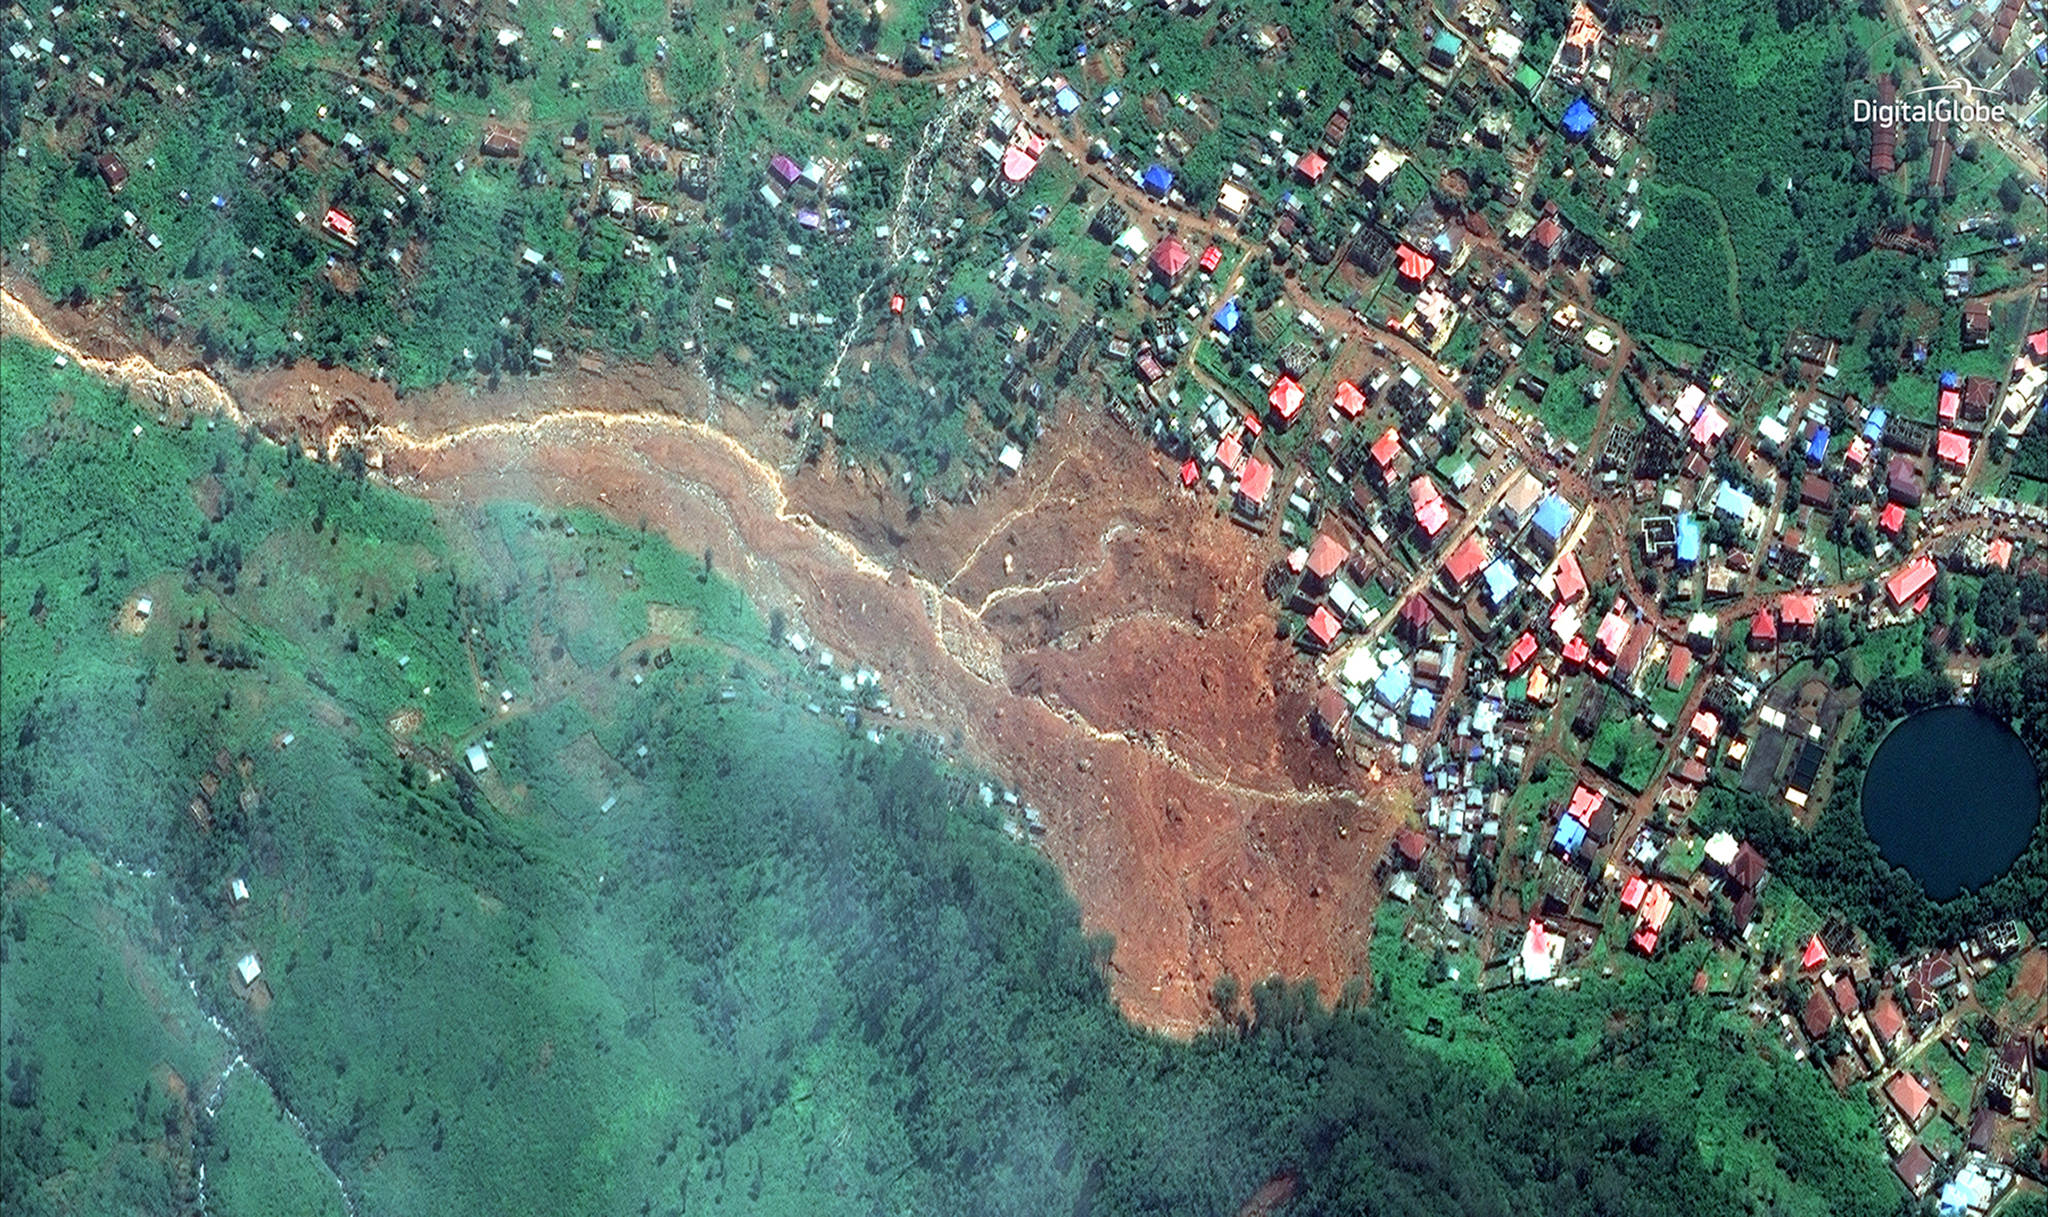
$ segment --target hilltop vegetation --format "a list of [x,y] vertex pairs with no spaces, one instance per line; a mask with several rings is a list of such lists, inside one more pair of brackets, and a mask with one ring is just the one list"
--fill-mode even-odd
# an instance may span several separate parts
[[1663,56],[1669,100],[1647,127],[1646,140],[1660,171],[1650,190],[1650,219],[1611,295],[1618,314],[1632,326],[1727,350],[1769,368],[1785,338],[1795,331],[1847,336],[1876,318],[1865,311],[1931,301],[1931,286],[1913,258],[1871,249],[1871,239],[1888,223],[1930,218],[1939,200],[1909,205],[1892,185],[1875,183],[1860,168],[1868,135],[1851,123],[1851,101],[1864,87],[1884,26],[1842,6],[1781,4],[1777,16],[1765,7],[1718,0],[1683,0],[1664,14],[1671,37]]
[[[1823,1082],[1760,1053],[1740,1017],[1684,1000],[1692,953],[1578,991],[1511,994],[1458,1016],[1452,1031],[1493,1045],[1475,1072],[1467,1048],[1416,1035],[1433,982],[1385,952],[1381,990],[1326,1006],[1313,991],[1258,984],[1216,1032],[1180,1045],[1134,1030],[1111,1006],[1100,969],[1108,943],[1087,938],[1057,877],[919,737],[868,738],[801,700],[840,701],[703,562],[604,520],[507,507],[441,515],[364,480],[355,462],[311,463],[221,426],[158,427],[97,383],[6,345],[0,443],[12,502],[1,585],[0,798],[43,830],[11,822],[5,882],[12,949],[67,966],[9,971],[4,1036],[13,1105],[0,1191],[9,1213],[81,1212],[81,1171],[142,1211],[179,1212],[204,1163],[216,1213],[260,1211],[266,1195],[324,1196],[323,1161],[363,1212],[1230,1212],[1276,1174],[1297,1179],[1295,1211],[1726,1215],[1767,1194],[1783,1213],[1892,1213],[1871,1131],[1822,1118]],[[214,1116],[198,1102],[232,1053],[205,1014],[231,1028],[254,1072],[232,1074]],[[121,925],[122,951],[58,949],[65,924]],[[164,873],[90,880],[112,855]],[[246,951],[260,956],[262,981],[245,991],[230,970]],[[245,1172],[250,1159],[284,1164],[267,1191]],[[487,738],[489,768],[472,774],[463,750]],[[169,1065],[186,1089],[142,1085]],[[231,877],[247,877],[248,903],[227,900]],[[263,1081],[307,1131],[266,1104]]]

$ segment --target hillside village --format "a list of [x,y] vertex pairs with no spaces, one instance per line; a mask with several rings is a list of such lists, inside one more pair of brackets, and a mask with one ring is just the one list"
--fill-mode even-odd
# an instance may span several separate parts
[[[1475,989],[1550,984],[1711,941],[1696,996],[1742,1008],[1787,1050],[1871,1101],[1904,1188],[1953,1212],[1986,1212],[2021,1179],[2048,1180],[2048,951],[2014,923],[1991,924],[1954,950],[1899,957],[1855,927],[1825,920],[1779,882],[1754,843],[1694,820],[1738,798],[1809,826],[1835,790],[1839,747],[1921,665],[1958,693],[2048,621],[2048,245],[2041,126],[2048,37],[2039,0],[1923,9],[1905,47],[1872,35],[1855,88],[1882,102],[1957,76],[2007,103],[2009,123],[1857,128],[1857,172],[1899,203],[1847,241],[1902,288],[1828,329],[1669,332],[1694,301],[1646,299],[1623,280],[1656,279],[1689,190],[1659,154],[1673,41],[1657,16],[1580,2],[1555,29],[1492,0],[1441,10],[1350,4],[1324,58],[1274,14],[1144,5],[1168,32],[1133,36],[1128,3],[1058,11],[941,5],[920,16],[857,0],[785,11],[672,7],[667,30],[608,29],[563,5],[415,4],[407,27],[346,8],[262,12],[246,29],[129,9],[10,8],[9,94],[48,117],[51,142],[6,150],[43,202],[77,218],[74,246],[8,245],[66,303],[107,297],[159,338],[194,328],[202,358],[249,366],[290,358],[364,365],[402,385],[526,375],[660,354],[775,408],[806,458],[872,465],[919,503],[1025,477],[1058,397],[1084,397],[1160,458],[1158,493],[1234,520],[1265,571],[1263,593],[1318,689],[1299,741],[1422,791],[1383,868],[1393,931]],[[746,63],[744,94],[688,109],[645,87],[587,97],[584,64],[639,65],[655,83],[701,54]],[[267,91],[262,121],[179,143],[161,114],[210,115],[185,79],[238,73]],[[491,201],[490,225],[464,227],[453,199]],[[543,104],[495,104],[532,79],[551,90]],[[1795,210],[1820,182],[1759,190]],[[1792,245],[1775,274],[1816,273]]]

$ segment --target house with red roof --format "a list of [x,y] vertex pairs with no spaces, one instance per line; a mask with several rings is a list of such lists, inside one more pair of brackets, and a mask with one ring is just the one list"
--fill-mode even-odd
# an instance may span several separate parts
[[2013,553],[2013,543],[2009,538],[1997,537],[1990,542],[1986,550],[1986,565],[2001,570],[2009,569]]
[[1347,380],[1338,383],[1335,393],[1335,406],[1344,417],[1351,419],[1357,418],[1367,405],[1367,397],[1354,382]]
[[1809,593],[1788,592],[1781,596],[1778,613],[1785,637],[1804,638],[1809,636],[1817,624],[1818,610],[1816,598]]
[[1902,535],[1905,521],[1905,508],[1899,503],[1895,501],[1888,503],[1879,516],[1879,529],[1890,537],[1896,538]]
[[1282,424],[1290,423],[1301,411],[1305,398],[1304,390],[1292,377],[1283,374],[1272,386],[1269,392],[1269,405]]
[[1602,806],[1603,796],[1596,790],[1580,782],[1576,785],[1568,801],[1566,809],[1568,815],[1589,827]]
[[1237,506],[1247,514],[1255,516],[1263,513],[1267,497],[1271,489],[1273,473],[1272,467],[1254,456],[1246,460],[1239,476],[1239,484],[1236,494]]
[[1778,640],[1778,629],[1776,619],[1768,607],[1760,607],[1751,621],[1748,642],[1751,649],[1767,650],[1775,647]]
[[1868,1022],[1880,1045],[1887,1054],[1894,1053],[1906,1043],[1907,1022],[1903,1011],[1889,992],[1883,992],[1868,1016]]
[[1310,547],[1307,559],[1307,574],[1319,586],[1326,586],[1348,557],[1348,548],[1342,543],[1332,538],[1326,533],[1318,532]]
[[1647,879],[1640,875],[1630,877],[1624,884],[1619,899],[1621,907],[1627,911],[1636,911],[1647,894],[1649,883]]
[[1183,488],[1192,488],[1198,480],[1200,475],[1198,463],[1194,458],[1190,457],[1183,461],[1180,471],[1180,481]]
[[1411,502],[1417,527],[1426,538],[1433,540],[1442,530],[1449,521],[1449,510],[1438,487],[1432,479],[1425,475],[1415,478],[1411,483]]
[[1568,553],[1558,564],[1555,574],[1555,589],[1558,603],[1568,605],[1574,603],[1588,591],[1588,584],[1576,556]]
[[1664,678],[1664,683],[1668,689],[1675,690],[1682,688],[1690,672],[1692,665],[1692,651],[1686,647],[1674,647],[1671,652]]
[[1675,902],[1669,890],[1660,883],[1652,884],[1644,896],[1638,918],[1637,927],[1630,940],[1630,945],[1645,956],[1651,955]]
[[1397,614],[1394,627],[1397,636],[1414,645],[1423,645],[1429,641],[1435,622],[1435,612],[1425,595],[1417,593],[1404,602]]
[[1304,641],[1320,650],[1328,650],[1341,632],[1341,623],[1327,606],[1318,605],[1308,618],[1304,633]]
[[1971,460],[1972,448],[1970,439],[1957,431],[1941,429],[1937,437],[1937,458],[1945,466],[1958,473],[1967,470]]
[[1478,532],[1470,533],[1453,551],[1443,567],[1446,583],[1454,594],[1462,595],[1490,558],[1489,547]]
[[1955,387],[1944,387],[1939,390],[1937,410],[1939,420],[1943,423],[1953,422],[1959,417],[1962,393]]
[[1242,442],[1237,432],[1233,430],[1224,436],[1218,448],[1217,459],[1222,466],[1233,474],[1237,474],[1241,469],[1245,459]]
[[1909,1126],[1916,1130],[1921,1127],[1933,1105],[1931,1094],[1919,1080],[1909,1073],[1902,1071],[1883,1087],[1885,1094]]
[[1205,274],[1212,274],[1219,268],[1222,257],[1222,253],[1219,247],[1210,244],[1204,251],[1200,257],[1198,265],[1201,272]]
[[1436,264],[1434,259],[1408,243],[1404,242],[1398,245],[1396,252],[1399,280],[1410,287],[1419,286],[1434,271]]
[[1156,245],[1151,261],[1151,267],[1154,273],[1161,281],[1170,284],[1176,281],[1185,270],[1190,260],[1190,255],[1181,241],[1177,237],[1169,236]]
[[1535,656],[1538,650],[1538,643],[1532,632],[1524,631],[1510,648],[1504,658],[1504,669],[1509,676],[1517,675]]
[[1327,169],[1327,160],[1319,152],[1311,151],[1299,156],[1294,167],[1303,180],[1312,185],[1317,184]]
[[1585,665],[1590,657],[1589,647],[1583,637],[1575,634],[1565,639],[1561,651],[1561,655],[1567,670],[1575,670]]
[[1930,590],[1936,574],[1934,563],[1930,555],[1920,554],[1904,564],[1887,579],[1884,586],[1887,598],[1895,609],[1915,602]]
[[1595,647],[1610,660],[1619,656],[1622,648],[1626,643],[1631,619],[1624,599],[1617,598],[1597,629],[1595,636]]
[[1369,454],[1373,462],[1372,471],[1382,486],[1390,486],[1395,477],[1397,460],[1400,454],[1400,433],[1396,427],[1390,425],[1370,447]]

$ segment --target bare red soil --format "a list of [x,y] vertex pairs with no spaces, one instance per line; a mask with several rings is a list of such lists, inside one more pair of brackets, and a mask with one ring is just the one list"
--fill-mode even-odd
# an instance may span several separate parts
[[337,430],[362,440],[397,487],[451,505],[509,496],[553,506],[592,506],[626,523],[656,526],[686,553],[712,548],[718,569],[847,660],[877,669],[914,726],[932,730],[1005,778],[1045,815],[1045,849],[1074,890],[1087,928],[1114,935],[1111,984],[1125,1012],[1148,1026],[1185,1035],[1212,1019],[1211,989],[1220,976],[1314,978],[1328,997],[1363,971],[1377,886],[1371,875],[1412,794],[1397,785],[1376,785],[1306,737],[1312,672],[1279,638],[1257,584],[1272,551],[1174,487],[1142,443],[1094,416],[1062,418],[1020,476],[992,485],[977,502],[911,511],[888,489],[851,470],[775,467],[786,450],[775,419],[727,404],[707,410],[701,386],[674,369],[631,367],[520,382],[497,394],[454,389],[399,399],[385,385],[348,373],[310,367],[230,380],[239,405],[274,438],[322,447]]

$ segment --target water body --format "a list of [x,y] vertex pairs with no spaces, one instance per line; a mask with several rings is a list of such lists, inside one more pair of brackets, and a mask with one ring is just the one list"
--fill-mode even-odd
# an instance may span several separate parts
[[2024,743],[2002,722],[1966,706],[1947,706],[1916,714],[1895,727],[1878,746],[1863,783],[1862,806],[1866,827],[1887,860],[1912,872],[1932,898],[1946,900],[2002,875],[2023,852],[2039,820],[2041,812],[2037,770]]

